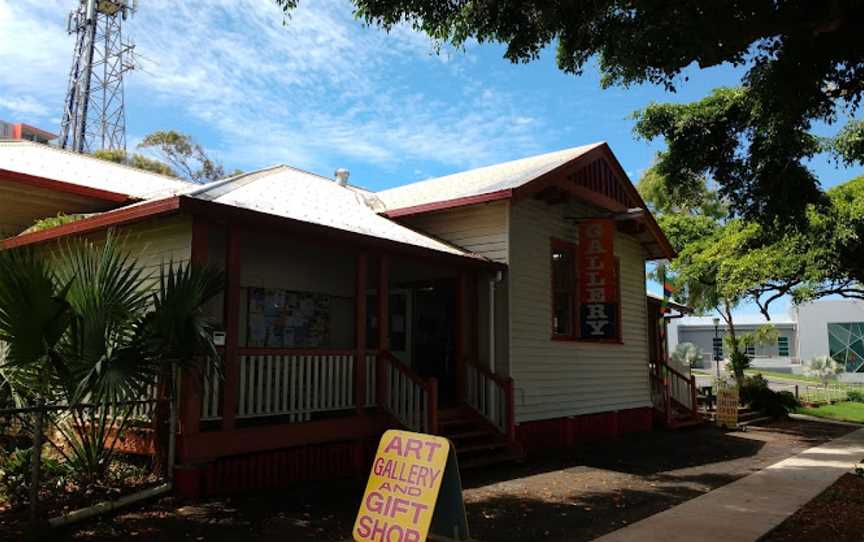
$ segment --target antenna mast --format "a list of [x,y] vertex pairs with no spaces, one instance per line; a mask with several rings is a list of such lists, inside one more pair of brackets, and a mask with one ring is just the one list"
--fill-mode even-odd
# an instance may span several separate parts
[[80,0],[77,9],[72,11],[67,20],[67,32],[77,35],[59,139],[60,147],[78,152],[90,152],[98,150],[126,150],[125,108],[123,75],[134,67],[133,51],[134,45],[121,39],[123,22],[137,10],[137,0]]

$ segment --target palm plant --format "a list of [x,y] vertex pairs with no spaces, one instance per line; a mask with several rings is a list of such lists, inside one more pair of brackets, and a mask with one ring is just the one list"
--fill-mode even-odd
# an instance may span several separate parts
[[[153,291],[146,287],[152,283],[130,255],[121,251],[118,239],[110,232],[103,244],[90,241],[71,241],[50,261],[26,250],[0,253],[0,341],[7,343],[6,361],[1,364],[4,384],[23,400],[72,404],[87,403],[91,406],[71,408],[51,421],[69,442],[67,447],[54,446],[89,484],[104,476],[118,438],[126,427],[132,407],[119,407],[114,403],[138,400],[158,381],[164,398],[173,407],[176,396],[175,375],[179,369],[204,368],[210,372],[217,358],[203,306],[222,289],[222,272],[189,264],[169,265],[161,267],[158,287]],[[157,431],[158,449],[166,449],[167,432]],[[165,457],[158,462],[164,469]]]

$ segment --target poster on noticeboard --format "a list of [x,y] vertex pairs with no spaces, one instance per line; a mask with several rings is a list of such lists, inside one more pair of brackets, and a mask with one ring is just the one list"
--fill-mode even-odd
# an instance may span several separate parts
[[287,348],[312,348],[324,346],[328,343],[330,332],[330,309],[331,299],[329,295],[270,288],[249,288],[247,292],[248,315],[247,326],[247,346],[254,347]]

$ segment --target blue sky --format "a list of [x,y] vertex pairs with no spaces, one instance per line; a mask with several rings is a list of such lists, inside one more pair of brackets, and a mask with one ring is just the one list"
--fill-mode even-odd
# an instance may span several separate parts
[[[736,84],[741,72],[730,67],[688,72],[675,95],[653,86],[601,90],[596,69],[588,69],[582,77],[567,76],[556,69],[553,50],[529,65],[514,65],[503,59],[500,45],[468,45],[465,50],[436,52],[427,37],[401,26],[389,33],[365,28],[352,17],[350,4],[342,0],[306,0],[287,22],[269,0],[145,0],[127,27],[127,35],[136,42],[140,69],[127,75],[127,130],[130,147],[153,130],[175,128],[192,135],[230,168],[253,169],[276,163],[286,163],[330,176],[337,167],[349,168],[354,182],[372,190],[524,156],[603,140],[608,141],[634,183],[663,143],[635,140],[629,114],[653,101],[690,101],[703,97],[715,87]],[[4,64],[0,87],[0,118],[57,128],[74,41],[65,32],[65,16],[78,0],[0,0],[0,57]],[[861,169],[842,170],[821,159],[812,164],[827,187],[864,173]]]

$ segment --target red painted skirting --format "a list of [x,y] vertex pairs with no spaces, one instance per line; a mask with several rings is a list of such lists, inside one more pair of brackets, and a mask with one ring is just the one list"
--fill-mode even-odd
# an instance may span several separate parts
[[199,497],[255,490],[281,488],[300,481],[335,479],[366,475],[378,439],[360,439],[360,440],[300,446],[287,449],[222,458],[209,463],[195,466],[180,466],[175,471],[175,488],[178,495],[186,497]]
[[529,455],[560,451],[586,443],[616,437],[629,433],[650,431],[652,429],[653,413],[650,407],[607,412],[556,419],[520,423],[516,428],[517,439]]

